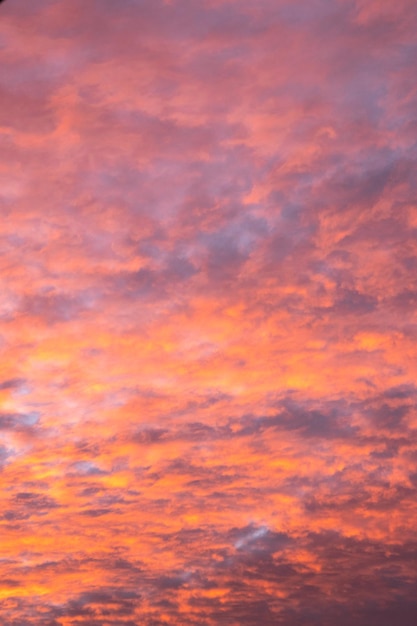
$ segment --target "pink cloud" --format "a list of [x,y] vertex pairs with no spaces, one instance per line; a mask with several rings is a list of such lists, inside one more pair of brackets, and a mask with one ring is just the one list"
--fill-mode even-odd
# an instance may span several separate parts
[[2,187],[0,341],[0,464],[2,480],[0,613],[6,626],[143,625],[286,624],[410,626],[415,624],[416,361],[415,74],[416,14],[412,0],[392,2],[274,0],[140,1],[49,1],[38,5],[10,0],[1,6],[0,37],[2,44],[0,182]]

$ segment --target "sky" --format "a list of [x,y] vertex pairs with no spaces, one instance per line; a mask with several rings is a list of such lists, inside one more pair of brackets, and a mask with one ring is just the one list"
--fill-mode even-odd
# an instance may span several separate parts
[[417,623],[417,88],[417,4],[411,0],[6,0],[0,7],[0,616],[3,626],[412,626]]

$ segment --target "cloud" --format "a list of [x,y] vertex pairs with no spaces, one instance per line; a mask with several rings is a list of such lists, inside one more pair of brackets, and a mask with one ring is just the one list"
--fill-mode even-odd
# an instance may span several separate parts
[[0,125],[2,148],[0,178],[4,199],[0,236],[1,303],[0,462],[2,482],[2,540],[0,612],[5,626],[202,625],[225,624],[380,626],[415,624],[415,508],[417,480],[416,353],[415,80],[417,18],[413,0],[261,0],[127,0],[117,5],[109,0],[30,3],[4,2],[0,30],[3,49]]

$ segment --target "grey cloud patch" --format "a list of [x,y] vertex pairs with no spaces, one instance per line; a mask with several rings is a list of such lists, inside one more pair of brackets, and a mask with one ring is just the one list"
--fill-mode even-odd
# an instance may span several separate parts
[[34,426],[38,421],[41,415],[37,412],[32,412],[30,413],[0,413],[0,430],[16,430],[29,428]]
[[337,296],[334,305],[330,308],[338,314],[363,315],[373,312],[377,308],[378,302],[377,298],[368,294],[362,293],[353,289],[342,289],[337,291]]
[[294,431],[307,438],[321,438],[325,439],[346,438],[353,438],[357,433],[357,429],[349,424],[346,413],[346,407],[342,405],[328,407],[324,406],[319,409],[313,409],[307,408],[307,403],[301,405],[289,398],[280,402],[278,406],[279,411],[276,416],[266,417],[245,416],[241,421],[242,427],[236,434],[243,437],[258,433],[262,434],[270,429]]
[[417,402],[417,386],[412,384],[405,384],[393,387],[384,390],[383,397],[389,399],[411,399]]
[[167,576],[162,576],[155,580],[155,584],[157,588],[164,590],[169,589],[179,589],[183,587],[189,582],[190,576],[186,574],[180,572],[178,573]]
[[371,415],[377,426],[391,430],[403,429],[404,426],[403,421],[404,417],[408,414],[411,408],[409,405],[403,405],[392,407],[386,404],[383,404],[372,411],[371,410]]
[[26,379],[18,378],[13,378],[1,382],[0,385],[0,390],[17,389],[24,385],[27,382]]
[[397,308],[405,312],[410,312],[414,311],[417,307],[417,290],[406,289],[401,291],[395,295],[392,299],[392,304]]
[[118,587],[103,587],[85,591],[69,601],[64,605],[56,610],[55,617],[89,617],[88,626],[99,626],[103,624],[103,617],[115,625],[120,624],[124,625],[133,623],[122,618],[133,615],[137,607],[141,600],[141,594],[137,591],[133,589],[125,589]]
[[167,274],[175,280],[184,280],[188,279],[199,272],[199,271],[192,262],[185,258],[177,256],[174,256],[167,261]]
[[91,308],[92,304],[91,294],[86,294],[70,295],[51,292],[51,293],[28,295],[24,300],[22,304],[22,312],[32,316],[41,318],[50,324],[62,322],[66,322],[78,317],[82,312]]
[[171,296],[177,284],[185,282],[199,272],[192,262],[185,258],[174,255],[172,256],[168,255],[162,264],[158,267],[144,267],[137,271],[133,272],[122,272],[107,278],[105,281],[107,285],[107,292],[112,298],[115,293],[129,300],[142,299],[146,301],[153,301],[153,299],[164,300]]
[[116,514],[121,512],[116,508],[90,508],[81,511],[80,514],[81,515],[88,517],[97,518],[95,517],[100,517],[111,514]]
[[133,435],[133,439],[136,443],[141,444],[147,445],[162,442],[169,431],[166,429],[149,427],[138,431]]
[[85,460],[81,460],[74,463],[70,466],[70,474],[78,475],[83,476],[94,476],[105,475],[108,473],[98,467],[94,463]]
[[4,512],[2,516],[4,520],[11,521],[28,519],[33,516],[46,516],[51,510],[60,508],[60,506],[56,500],[46,494],[34,492],[18,492],[14,497],[11,503],[11,507]]
[[204,260],[203,265],[209,279],[214,285],[237,278],[256,247],[267,235],[268,231],[266,221],[252,216],[240,217],[236,216],[229,224],[213,232],[201,234],[200,240],[204,250]]
[[15,496],[14,501],[15,499],[16,504],[21,505],[29,509],[40,511],[57,508],[59,507],[58,503],[54,499],[47,495],[41,493],[31,492],[18,492]]
[[283,549],[291,544],[293,540],[288,534],[272,531],[265,526],[260,526],[250,525],[240,529],[232,530],[230,534],[234,547],[239,551],[258,553],[272,553]]

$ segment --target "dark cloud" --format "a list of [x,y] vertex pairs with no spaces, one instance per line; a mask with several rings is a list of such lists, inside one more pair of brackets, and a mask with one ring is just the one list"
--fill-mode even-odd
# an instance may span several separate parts
[[17,389],[18,389],[26,383],[26,379],[17,378],[13,378],[1,382],[0,385],[0,390]]
[[324,403],[320,410],[308,408],[308,402],[301,406],[289,398],[279,403],[279,411],[275,416],[263,417],[247,416],[242,419],[242,427],[237,433],[241,436],[249,436],[258,433],[268,433],[269,429],[278,431],[282,430],[293,431],[304,437],[313,437],[326,439],[343,438],[353,438],[357,432],[347,418],[346,407],[343,402],[338,406],[326,407]]
[[38,421],[40,417],[40,414],[36,412],[24,414],[18,413],[0,413],[0,430],[7,430],[26,429],[34,426]]
[[87,294],[79,296],[53,293],[35,294],[27,297],[24,302],[22,307],[22,311],[25,315],[42,318],[49,324],[70,321],[79,315],[90,307],[89,298]]

